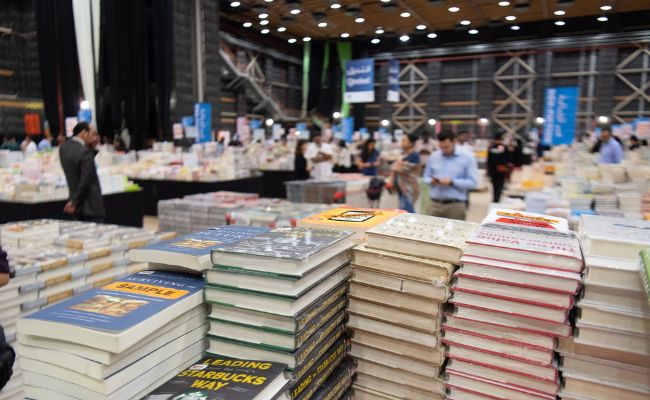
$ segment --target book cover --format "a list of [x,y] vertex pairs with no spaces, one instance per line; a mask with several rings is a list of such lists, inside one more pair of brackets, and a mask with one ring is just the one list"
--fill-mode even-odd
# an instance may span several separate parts
[[298,227],[306,227],[339,230],[348,230],[358,232],[364,232],[371,228],[383,223],[400,214],[406,212],[398,209],[355,208],[346,206],[332,209],[304,218],[298,221]]
[[256,399],[274,381],[283,375],[287,365],[263,361],[241,360],[218,356],[204,358],[195,363],[155,390],[142,400],[249,400]]
[[646,294],[648,297],[650,304],[650,250],[641,250],[640,257],[640,262],[641,264],[640,269],[640,273]]
[[[204,280],[199,276],[168,272],[152,271],[142,271],[94,290],[78,295],[67,300],[25,317],[24,320],[37,320],[77,326],[112,333],[118,333],[133,327],[144,322],[149,318],[192,295],[203,290]],[[20,332],[27,334],[35,334],[35,332]]]
[[[650,242],[650,221],[589,215],[581,215],[579,233],[586,238],[604,242],[621,243],[628,243],[646,248]],[[587,250],[585,254],[590,254]]]
[[219,264],[219,254],[234,254],[302,261],[336,243],[350,237],[353,233],[345,231],[335,231],[320,229],[294,228],[277,228],[241,241],[227,245],[215,250],[212,254],[213,264]]
[[537,228],[543,230],[553,230],[568,233],[570,232],[568,221],[564,218],[528,212],[503,209],[493,209],[485,218],[482,222],[482,225],[491,224],[501,224],[513,226],[523,226],[531,228]]

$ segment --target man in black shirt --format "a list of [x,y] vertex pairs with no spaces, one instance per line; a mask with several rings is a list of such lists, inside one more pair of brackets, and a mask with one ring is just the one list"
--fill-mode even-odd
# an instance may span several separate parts
[[496,133],[492,142],[489,148],[487,160],[487,172],[492,182],[493,190],[493,202],[498,203],[509,171],[508,160],[508,155],[506,147],[503,143],[503,133]]

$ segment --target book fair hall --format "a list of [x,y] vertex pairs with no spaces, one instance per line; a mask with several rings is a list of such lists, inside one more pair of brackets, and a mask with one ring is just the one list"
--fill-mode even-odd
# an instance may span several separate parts
[[0,0],[0,400],[650,400],[650,0]]

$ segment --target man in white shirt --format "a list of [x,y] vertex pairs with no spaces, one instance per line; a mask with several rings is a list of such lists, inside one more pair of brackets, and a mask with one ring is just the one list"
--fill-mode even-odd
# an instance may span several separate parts
[[457,147],[473,156],[475,155],[474,150],[474,146],[471,144],[469,132],[467,131],[463,131],[459,132],[458,137]]
[[320,131],[316,131],[312,137],[312,141],[307,148],[305,158],[312,163],[313,167],[311,170],[311,177],[315,179],[326,179],[331,176],[333,168],[333,157],[334,153],[330,144],[323,142]]
[[34,153],[37,152],[37,146],[36,144],[33,140],[32,136],[28,134],[20,145],[21,149],[26,156]]

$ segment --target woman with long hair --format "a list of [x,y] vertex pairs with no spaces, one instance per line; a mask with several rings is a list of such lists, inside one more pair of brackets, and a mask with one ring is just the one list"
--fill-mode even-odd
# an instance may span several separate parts
[[380,164],[380,155],[376,148],[376,142],[373,138],[368,138],[364,143],[357,164],[358,167],[364,175],[369,176],[377,176],[377,168]]
[[296,145],[294,163],[294,172],[296,180],[306,180],[310,178],[310,173],[309,171],[307,159],[305,158],[305,154],[308,144],[307,140],[299,139]]

